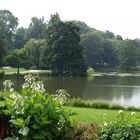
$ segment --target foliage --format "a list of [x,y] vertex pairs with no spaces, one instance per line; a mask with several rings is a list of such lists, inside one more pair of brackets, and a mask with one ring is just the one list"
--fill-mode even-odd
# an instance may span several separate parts
[[94,76],[94,69],[91,67],[90,66],[87,70],[87,75],[90,76]]
[[29,67],[34,67],[36,69],[41,69],[42,61],[41,63],[41,58],[43,49],[46,45],[45,40],[40,40],[32,39],[28,41],[24,47],[26,53],[27,59],[28,57],[31,64],[30,64],[31,66]]
[[104,40],[103,43],[104,52],[103,55],[103,60],[104,64],[105,64],[109,67],[115,67],[118,63],[117,52],[114,46],[113,47],[113,43],[109,40]]
[[87,69],[83,54],[83,48],[80,46],[79,41],[80,43],[79,27],[77,26],[72,22],[62,22],[58,14],[54,15],[52,15],[51,19],[48,25],[47,31],[46,32],[46,36],[48,48],[47,46],[45,50],[44,49],[42,61],[46,64],[46,67],[50,68],[53,72],[59,75],[65,74],[72,75],[78,75],[83,76],[81,75],[86,75],[86,69]]
[[26,29],[22,27],[21,27],[17,29],[15,34],[14,39],[13,45],[15,49],[19,49],[23,48],[25,44],[27,39],[26,38]]
[[24,67],[27,68],[29,64],[29,62],[25,54],[25,52],[22,48],[21,50],[15,50],[12,52],[7,56],[6,55],[5,62],[6,64],[17,68],[17,75],[19,75],[19,69],[20,67]]
[[100,135],[100,129],[98,125],[94,123],[90,123],[92,124],[88,124],[82,125],[84,124],[79,124],[78,123],[77,128],[71,129],[66,135],[65,137],[64,135],[64,140],[91,140],[95,139],[93,140],[98,140]]
[[123,41],[123,46],[119,51],[118,55],[119,63],[119,68],[123,70],[128,70],[136,66],[136,48],[132,43],[131,41],[125,41],[124,43]]
[[3,65],[3,59],[6,53],[6,44],[4,40],[5,39],[0,38],[0,67],[4,66]]
[[117,117],[114,118],[114,120],[108,120],[107,118],[107,114],[104,115],[104,126],[102,128],[101,140],[121,140],[119,139],[124,140],[138,140],[140,137],[140,120],[138,116],[134,114],[136,113],[135,112],[131,112],[131,114],[128,114],[124,112],[121,110],[120,110],[117,116]]
[[78,27],[79,25],[80,31],[79,30],[80,35],[81,35],[92,31],[96,29],[94,29],[88,26],[85,22],[73,20],[72,22],[76,24]]
[[18,19],[8,10],[0,10],[0,38],[5,39],[5,40],[7,43],[8,49],[13,49],[13,44],[14,32],[17,27],[18,23]]
[[106,38],[113,39],[115,39],[115,37],[114,33],[107,30],[106,29],[105,34]]
[[33,38],[36,39],[44,39],[45,38],[45,34],[46,24],[44,21],[44,17],[41,18],[33,17],[31,18],[31,22],[28,28],[27,27],[26,36],[28,41]]
[[71,98],[71,100],[70,98],[66,104],[67,106],[80,107],[92,108],[103,109],[119,110],[121,109],[131,111],[140,111],[140,108],[138,108],[130,106],[122,106],[118,104],[112,104],[104,101],[98,100],[87,100],[79,98]]
[[103,44],[102,37],[101,38],[100,34],[92,32],[91,33],[83,34],[81,37],[81,45],[84,46],[85,50],[84,51],[87,61],[88,66],[93,67],[95,67],[96,68],[99,64],[100,66],[103,60],[103,47],[102,42]]
[[0,78],[3,78],[5,76],[5,72],[3,71],[1,72],[0,73]]
[[43,140],[50,140],[57,139],[61,138],[64,133],[65,135],[65,131],[71,127],[70,117],[72,114],[62,107],[66,100],[65,96],[61,96],[66,92],[62,90],[58,93],[62,95],[60,96],[52,96],[45,92],[44,86],[42,82],[43,81],[36,81],[34,77],[30,74],[26,76],[25,77],[25,83],[23,84],[21,93],[17,93],[16,91],[11,90],[12,84],[9,80],[4,83],[5,89],[9,93],[10,93],[9,97],[6,97],[4,101],[6,108],[3,112],[11,116],[10,121],[10,127],[9,138],[18,139],[22,140],[23,139],[30,140],[34,139],[39,140],[39,139]]

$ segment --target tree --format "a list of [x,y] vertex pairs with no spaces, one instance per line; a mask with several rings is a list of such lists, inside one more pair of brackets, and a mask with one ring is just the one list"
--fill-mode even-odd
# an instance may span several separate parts
[[46,46],[46,42],[45,40],[41,40],[40,38],[40,40],[32,39],[29,41],[28,41],[24,47],[24,50],[25,48],[27,58],[30,60],[31,66],[35,68],[36,69],[40,69],[41,67],[42,62],[41,61],[41,57],[43,48]]
[[136,66],[136,48],[132,43],[130,40],[127,40],[123,42],[122,45],[121,49],[120,49],[118,54],[119,64],[119,68],[123,70],[127,70],[131,69]]
[[100,33],[99,35],[97,31],[96,33],[94,32],[90,33],[84,34],[81,36],[81,43],[83,47],[84,45],[85,51],[85,55],[87,60],[88,66],[90,66],[96,68],[102,65],[103,61],[103,55],[104,51],[103,44],[103,39],[101,35],[100,37]]
[[44,18],[42,17],[43,18],[32,17],[31,22],[28,28],[27,29],[27,33],[26,31],[27,35],[27,40],[29,40],[33,38],[37,39],[41,39],[45,38],[46,23],[44,22]]
[[115,37],[114,33],[107,30],[105,32],[106,38],[111,39],[115,39]]
[[86,24],[86,23],[81,21],[77,21],[73,20],[72,22],[77,25],[80,29],[79,31],[80,35],[83,34],[90,32],[91,32],[96,29],[93,29]]
[[79,75],[85,75],[86,73],[86,66],[83,55],[83,48],[80,46],[79,41],[80,43],[79,27],[77,26],[72,22],[62,22],[58,14],[56,14],[51,16],[51,19],[48,25],[48,27],[46,33],[46,38],[48,46],[44,52],[43,53],[43,60],[46,65],[56,73],[62,75],[60,74]]
[[27,68],[29,64],[28,59],[25,54],[25,51],[22,49],[18,50],[16,50],[12,51],[9,55],[7,55],[5,59],[5,63],[10,66],[18,68],[17,69],[17,76],[19,76],[19,69],[20,67]]
[[14,45],[13,43],[14,49],[19,49],[23,48],[26,42],[26,29],[22,27],[20,29],[19,27],[16,31],[14,38]]
[[104,63],[107,64],[107,65],[112,67],[113,65],[113,67],[117,65],[118,62],[117,57],[117,52],[115,48],[116,47],[112,45],[114,44],[109,40],[104,40],[103,43],[104,52],[103,59]]
[[13,49],[13,40],[15,29],[16,29],[18,24],[18,20],[10,11],[6,10],[0,10],[0,38],[5,39],[5,40],[7,43],[8,50],[9,49]]
[[123,39],[120,35],[116,35],[116,39],[119,40],[123,40]]
[[6,48],[5,41],[4,40],[0,38],[0,66],[2,69],[3,63],[3,59],[6,53]]

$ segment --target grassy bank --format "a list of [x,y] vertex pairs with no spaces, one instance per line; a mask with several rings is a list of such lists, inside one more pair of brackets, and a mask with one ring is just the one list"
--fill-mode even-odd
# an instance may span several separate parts
[[[87,108],[71,107],[66,107],[70,110],[75,113],[77,114],[72,117],[76,122],[78,122],[84,124],[96,123],[102,125],[104,122],[103,117],[104,119],[103,115],[106,114],[107,114],[108,121],[109,120],[113,121],[112,120],[117,116],[119,111],[118,110],[114,110],[100,109],[93,109]],[[130,111],[125,111],[126,114],[130,114],[132,112]],[[140,114],[139,112],[135,112],[137,113],[135,114],[139,116]]]
[[[50,76],[51,72],[50,70],[27,70],[23,68],[20,68],[19,70],[20,74],[25,74],[32,73],[45,74],[49,74]],[[2,67],[4,68],[0,69],[0,73],[3,72],[6,74],[4,75],[12,75],[17,73],[17,68],[9,67]]]
[[70,99],[69,99],[66,105],[68,106],[77,107],[91,108],[102,109],[116,110],[120,110],[133,111],[140,111],[140,108],[138,108],[131,106],[124,106],[117,104],[109,103],[104,101],[96,100],[87,100],[79,98],[72,98]]

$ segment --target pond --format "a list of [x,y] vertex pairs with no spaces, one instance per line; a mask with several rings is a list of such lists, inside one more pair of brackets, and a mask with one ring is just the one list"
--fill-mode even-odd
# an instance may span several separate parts
[[[72,97],[80,97],[84,99],[103,100],[108,101],[106,102],[117,103],[123,105],[129,105],[133,106],[140,107],[140,76],[127,76],[123,77],[115,76],[98,76],[93,78],[75,77],[50,77],[42,75],[42,76],[39,77],[39,80],[42,80],[44,83],[46,90],[50,93],[55,94],[57,89],[61,89],[62,88],[67,90],[71,96]],[[17,89],[19,90],[20,87],[24,80],[22,76],[19,80],[16,80],[16,77],[12,76],[11,77],[7,77],[6,79],[10,79],[14,82]],[[2,82],[3,80],[1,78],[0,83],[0,87],[2,90]]]

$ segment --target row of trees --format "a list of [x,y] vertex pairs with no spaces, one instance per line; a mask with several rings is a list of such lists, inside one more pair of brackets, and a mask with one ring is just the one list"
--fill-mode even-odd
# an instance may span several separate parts
[[24,27],[17,28],[18,24],[18,19],[10,11],[6,10],[0,10],[0,66],[5,65],[9,65],[17,67],[23,67],[37,69],[51,69],[55,73],[59,74],[80,75],[85,75],[88,66],[96,68],[104,68],[102,67],[125,69],[125,70],[133,68],[139,64],[140,50],[140,40],[137,39],[133,40],[126,39],[125,41],[120,35],[114,35],[114,33],[107,31],[103,32],[90,27],[86,23],[79,21],[62,21],[58,14],[52,15],[49,22],[45,22],[43,17],[41,18],[33,17],[30,24],[28,28],[22,28]]

